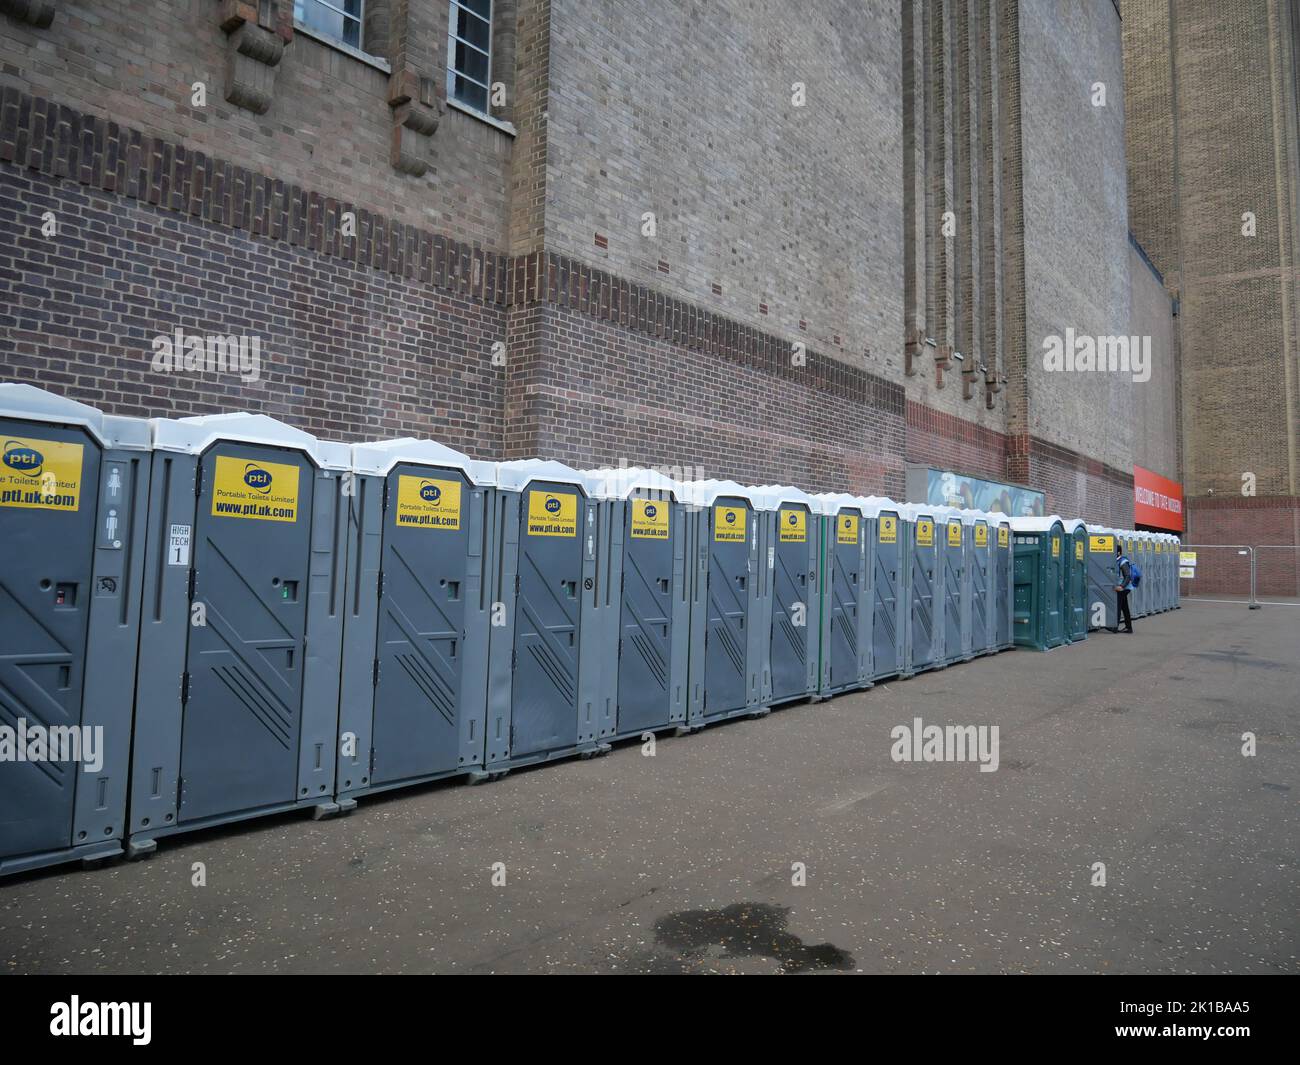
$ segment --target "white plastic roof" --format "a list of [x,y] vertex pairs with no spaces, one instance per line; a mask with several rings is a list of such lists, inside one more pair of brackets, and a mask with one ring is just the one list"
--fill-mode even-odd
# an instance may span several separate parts
[[1086,524],[1085,527],[1088,532],[1100,535],[1121,535],[1120,531],[1108,526],[1090,524]]
[[532,481],[542,481],[573,484],[589,494],[593,493],[593,486],[583,473],[554,460],[527,459],[499,463],[496,468],[497,484],[502,488],[521,492]]
[[761,493],[762,501],[759,505],[760,509],[777,510],[780,506],[788,504],[803,504],[813,513],[822,513],[820,501],[794,486],[772,485],[760,485],[753,488],[756,493]]
[[945,508],[941,506],[932,506],[927,504],[903,503],[897,505],[896,510],[901,519],[914,522],[920,517],[930,517],[937,521],[939,512]]
[[351,448],[346,444],[321,441],[311,434],[295,428],[266,415],[243,412],[233,412],[174,419],[150,419],[154,449],[191,454],[200,454],[219,441],[233,441],[300,450],[320,468],[350,469],[351,464]]
[[660,498],[666,497],[680,499],[681,487],[676,481],[655,469],[636,467],[606,467],[580,471],[592,486],[593,493],[597,498],[610,499],[626,499],[638,494],[653,494]]
[[406,463],[455,469],[464,473],[469,481],[483,487],[494,487],[497,480],[496,463],[470,459],[462,453],[434,441],[411,438],[400,438],[354,444],[351,448],[353,467],[358,473],[385,475],[396,465]]
[[1086,525],[1081,519],[1075,518],[1061,519],[1065,531],[1071,534],[1081,527],[1086,529]]
[[901,511],[905,504],[900,504],[888,497],[881,497],[869,496],[861,499],[863,517],[873,518],[877,517],[882,513],[894,513],[903,518]]
[[973,524],[982,521],[988,524],[996,524],[997,520],[997,516],[988,512],[975,508],[966,508],[961,511],[964,521],[968,524]]
[[846,509],[856,509],[865,514],[864,506],[866,502],[864,498],[845,493],[828,493],[815,493],[813,497],[820,504],[822,514],[834,514]]
[[104,447],[147,451],[151,444],[149,424],[146,419],[107,415],[96,408],[25,383],[0,382],[0,416],[21,420],[82,426]]
[[698,506],[708,506],[721,497],[736,497],[749,501],[752,506],[761,509],[762,505],[756,495],[756,490],[729,480],[706,479],[681,483],[682,501]]
[[1054,514],[1047,516],[1027,516],[1011,517],[1010,522],[1012,530],[1020,532],[1042,532],[1049,531],[1057,524],[1063,525],[1062,519]]

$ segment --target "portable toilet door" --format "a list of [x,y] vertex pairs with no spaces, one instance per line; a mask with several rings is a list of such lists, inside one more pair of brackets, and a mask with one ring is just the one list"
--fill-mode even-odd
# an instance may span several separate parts
[[1065,534],[1061,518],[1051,517],[1012,517],[1011,525],[1015,547],[1015,608],[1016,644],[1046,650],[1062,645],[1066,639],[1066,580],[1067,576]]
[[337,752],[336,794],[343,809],[350,809],[361,795],[456,775],[483,776],[489,637],[492,609],[485,578],[493,567],[495,542],[488,534],[496,482],[495,463],[477,461],[435,442],[408,438],[352,445],[354,485],[347,499],[347,580]]
[[[0,761],[0,876],[65,862],[120,854],[125,831],[133,697],[151,454],[149,425],[145,420],[115,417],[27,384],[0,383],[0,521],[5,549],[0,564],[0,725],[10,731],[11,756]],[[33,750],[45,752],[38,760],[27,760]]]
[[911,675],[907,637],[910,621],[907,534],[898,503],[884,497],[867,497],[861,501],[863,519],[867,524],[864,530],[871,587],[871,680]]
[[765,556],[760,566],[757,501],[752,490],[731,481],[705,480],[681,485],[686,504],[687,556],[691,610],[688,729],[694,730],[714,722],[741,715],[760,716],[768,711],[762,704],[765,687],[761,647],[751,636],[762,631],[763,601],[769,574]]
[[1176,574],[1173,551],[1172,538],[1169,534],[1161,534],[1159,544],[1161,555],[1160,565],[1161,577],[1161,601],[1160,608],[1163,613],[1172,609],[1173,591],[1173,579]]
[[1134,530],[1126,530],[1125,535],[1125,556],[1129,559],[1131,564],[1136,564],[1142,573],[1142,582],[1132,589],[1129,596],[1130,612],[1135,619],[1145,616],[1145,572],[1146,568],[1141,550],[1141,534]]
[[993,633],[994,647],[998,650],[1010,649],[1014,644],[1015,625],[1014,621],[1015,581],[1014,552],[1009,518],[997,516],[993,563],[994,593],[992,597],[994,616]]
[[821,509],[821,570],[820,654],[821,670],[819,690],[823,696],[871,686],[873,601],[871,558],[868,549],[869,522],[863,518],[863,499],[849,495],[828,493],[816,496]]
[[944,634],[942,664],[951,664],[969,657],[969,628],[966,622],[968,605],[966,596],[967,574],[966,528],[959,511],[953,507],[935,508],[935,516],[939,527],[936,532],[936,545],[940,558],[940,582],[943,598]]
[[144,599],[149,606],[142,617],[131,791],[129,855],[152,852],[159,837],[306,805],[318,816],[338,811],[334,800],[344,602],[347,477],[352,460],[347,445],[327,443],[264,415],[236,413],[152,422],[154,454]]
[[1070,519],[1062,524],[1066,534],[1068,623],[1067,640],[1073,642],[1086,639],[1088,625],[1087,618],[1088,592],[1088,536],[1085,524],[1080,519]]
[[816,501],[798,489],[785,486],[762,486],[770,513],[769,526],[775,532],[769,553],[771,561],[771,610],[768,650],[770,685],[769,706],[805,698],[817,690],[817,659],[820,630],[816,611],[820,597],[816,531],[820,520],[820,512]]
[[1088,525],[1087,530],[1089,541],[1087,556],[1087,623],[1090,629],[1104,628],[1113,630],[1118,627],[1116,586],[1117,580],[1115,547],[1117,536],[1115,531],[1102,526]]
[[973,654],[981,655],[992,652],[995,648],[993,631],[994,611],[992,592],[994,549],[991,538],[989,516],[981,511],[965,510],[962,518],[969,521],[969,596],[970,641]]
[[600,736],[611,741],[685,725],[687,716],[687,676],[689,641],[689,610],[685,566],[686,537],[678,484],[652,469],[622,468],[584,471],[602,505],[610,508],[611,559],[603,583],[617,610],[617,619],[597,621],[602,631],[613,638],[601,655],[607,674],[605,699],[612,701],[613,712],[601,719]]
[[909,674],[942,666],[944,660],[945,604],[943,564],[935,508],[908,503],[900,508],[900,516],[906,524],[909,578],[909,605],[910,611],[908,641],[910,650]]
[[502,624],[490,627],[488,715],[484,767],[491,777],[500,776],[512,768],[576,754],[586,757],[609,749],[599,738],[597,696],[602,676],[598,626],[584,626],[584,595],[597,593],[597,514],[589,483],[582,474],[558,462],[532,459],[500,463],[497,468],[498,492],[496,499],[499,560],[491,587],[492,602],[501,604]]

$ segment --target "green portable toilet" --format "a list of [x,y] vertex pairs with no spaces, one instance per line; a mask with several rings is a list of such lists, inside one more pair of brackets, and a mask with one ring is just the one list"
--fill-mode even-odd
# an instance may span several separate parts
[[840,493],[824,493],[815,497],[820,508],[819,569],[821,573],[819,621],[819,695],[824,698],[837,693],[872,686],[872,562],[869,546],[870,521],[863,518],[863,498]]
[[1055,517],[1017,517],[1010,519],[1014,543],[1016,645],[1047,651],[1066,642],[1066,581],[1067,577],[1065,535],[1062,519]]
[[[151,430],[146,420],[116,417],[27,384],[0,383],[0,519],[4,548],[0,560],[0,751],[10,748],[0,760],[0,876],[70,861],[120,854],[125,834],[135,672],[146,542],[146,512],[151,462]],[[159,556],[153,566],[162,569],[169,563]]]
[[1087,630],[1088,582],[1088,559],[1089,553],[1088,534],[1084,522],[1079,519],[1069,519],[1062,522],[1066,536],[1067,596],[1067,639],[1069,643],[1086,639]]

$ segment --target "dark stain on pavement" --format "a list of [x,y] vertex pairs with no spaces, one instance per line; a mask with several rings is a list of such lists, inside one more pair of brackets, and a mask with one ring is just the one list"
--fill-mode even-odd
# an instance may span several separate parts
[[1243,653],[1215,651],[1207,652],[1191,652],[1189,656],[1220,662],[1227,662],[1235,665],[1253,666],[1268,669],[1289,669],[1286,664],[1267,659],[1259,658]]
[[797,973],[820,969],[853,970],[854,959],[845,951],[828,943],[808,945],[786,929],[790,912],[788,908],[761,903],[734,903],[720,910],[690,910],[667,915],[656,922],[655,931],[657,944],[687,956],[702,956],[711,945],[722,947],[725,957],[760,956],[774,958],[785,973]]

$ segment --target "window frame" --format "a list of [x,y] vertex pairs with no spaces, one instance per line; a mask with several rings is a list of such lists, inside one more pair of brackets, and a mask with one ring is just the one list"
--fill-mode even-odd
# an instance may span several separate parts
[[[494,0],[487,0],[488,12],[486,19],[462,0],[448,0],[449,8],[446,94],[448,101],[473,114],[492,119],[491,107],[494,28]],[[486,23],[488,36],[485,50],[472,42],[458,36],[456,32],[458,10],[464,10],[468,16]],[[458,43],[486,58],[486,83],[458,69],[455,64],[456,56],[456,47]],[[484,90],[486,107],[481,108],[455,94],[456,78],[462,78]]]
[[[354,16],[339,6],[346,0],[294,0],[294,19],[296,26],[301,27],[313,36],[339,45],[348,50],[365,54],[365,12],[367,0],[358,0],[358,13]],[[348,22],[355,22],[357,29],[357,44],[352,44],[343,37],[336,37],[331,33],[313,25],[307,18],[309,6],[326,8],[342,18],[346,30]],[[302,7],[302,17],[299,17],[299,7]]]

